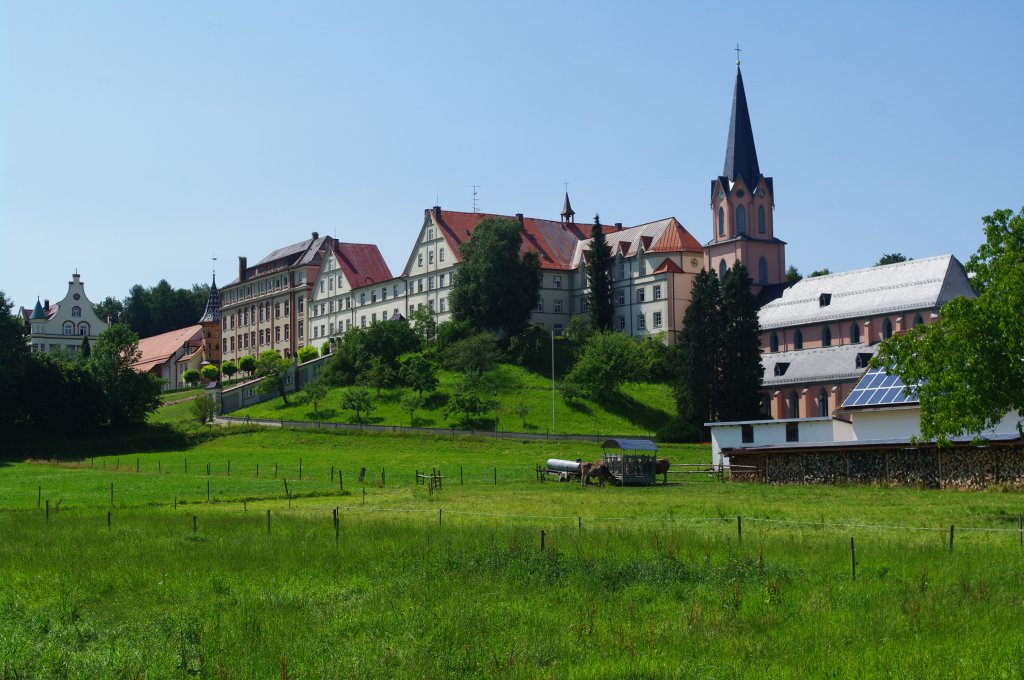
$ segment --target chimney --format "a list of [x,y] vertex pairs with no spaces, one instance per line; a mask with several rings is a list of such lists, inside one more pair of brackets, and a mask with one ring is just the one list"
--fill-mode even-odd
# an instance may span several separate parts
[[48,313],[50,306],[50,302],[47,298],[44,301],[44,313]]
[[515,217],[519,224],[521,228],[524,226],[524,215],[521,213],[517,213],[516,212]]
[[434,218],[439,220],[441,216],[441,207],[437,205],[435,205],[432,209],[434,217]]
[[319,238],[319,235],[317,231],[313,231],[312,234],[312,239],[315,240]]
[[247,258],[243,256],[239,256],[239,282],[243,281],[245,277],[245,271],[247,268]]
[[621,222],[617,222],[613,224],[616,230],[617,231],[621,231],[623,227],[622,223]]

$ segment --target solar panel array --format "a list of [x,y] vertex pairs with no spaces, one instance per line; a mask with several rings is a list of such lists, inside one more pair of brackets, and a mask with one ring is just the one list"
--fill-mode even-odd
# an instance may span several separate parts
[[886,375],[885,370],[872,368],[866,373],[854,389],[847,397],[842,406],[844,408],[918,403],[917,393],[912,390],[910,395],[905,394],[905,385],[899,377],[894,375]]

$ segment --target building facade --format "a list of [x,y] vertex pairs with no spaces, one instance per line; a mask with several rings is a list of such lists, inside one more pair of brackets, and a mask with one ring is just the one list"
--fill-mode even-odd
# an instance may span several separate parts
[[28,334],[28,341],[33,352],[49,352],[61,348],[72,353],[80,352],[86,337],[90,344],[95,343],[100,333],[109,327],[109,321],[100,319],[96,314],[94,306],[85,293],[84,284],[76,271],[68,283],[67,293],[60,301],[52,305],[48,299],[43,302],[37,301],[33,309],[19,308],[19,315],[24,320]]

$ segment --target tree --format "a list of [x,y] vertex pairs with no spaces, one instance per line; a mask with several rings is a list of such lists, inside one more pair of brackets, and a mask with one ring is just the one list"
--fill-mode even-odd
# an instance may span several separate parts
[[286,375],[291,366],[290,362],[273,350],[268,350],[261,353],[256,361],[256,375],[262,378],[256,390],[262,394],[276,394],[281,397],[284,405],[288,405],[285,382]]
[[91,355],[91,345],[88,336],[84,336],[83,339],[80,350],[80,356],[83,360],[87,360]]
[[29,348],[24,321],[12,313],[13,303],[0,290],[0,386],[0,426],[9,426],[23,421],[27,416],[24,397],[34,391],[28,389],[28,377],[32,367],[30,363],[32,358]]
[[370,391],[362,387],[352,387],[346,389],[342,392],[341,403],[341,408],[354,411],[356,415],[357,422],[363,422],[363,416],[364,412],[368,416],[375,410]]
[[591,235],[590,245],[587,251],[587,272],[589,289],[587,295],[589,305],[591,326],[599,332],[612,329],[613,311],[613,286],[611,274],[611,254],[600,222],[599,215],[595,215]]
[[182,379],[188,386],[193,386],[199,382],[201,378],[201,374],[199,370],[195,369],[187,369],[182,375]]
[[304,363],[320,357],[318,351],[315,347],[307,345],[299,348],[296,353],[297,353],[299,363]]
[[821,269],[812,271],[808,276],[808,278],[812,278],[817,277],[828,275],[832,273],[829,268],[823,268]]
[[257,363],[255,357],[251,355],[246,355],[239,358],[238,363],[238,368],[246,373],[250,377],[252,377],[256,368]]
[[302,390],[303,394],[303,398],[305,401],[313,404],[314,414],[318,413],[318,403],[326,398],[329,390],[329,387],[325,381],[320,378],[317,378],[306,383]]
[[785,278],[786,282],[791,283],[795,283],[800,281],[803,277],[795,266],[791,265],[787,268]]
[[1024,211],[1023,207],[1016,215],[1010,210],[998,210],[983,219],[986,240],[966,264],[966,271],[975,274],[971,282],[978,296],[974,298],[958,297],[943,305],[938,321],[918,326],[905,334],[894,336],[883,342],[872,364],[900,377],[905,385],[914,386],[921,406],[920,426],[923,438],[946,443],[950,437],[976,434],[995,425],[1011,410],[1024,411],[1024,327],[1020,310],[1024,308]]
[[527,421],[526,419],[530,412],[530,406],[520,397],[514,410],[515,414],[520,417],[522,425],[524,429],[527,427]]
[[120,426],[144,423],[148,413],[155,411],[160,404],[159,397],[161,386],[159,379],[148,373],[138,373],[131,367],[140,359],[139,336],[125,324],[115,324],[100,334],[90,357],[89,366],[104,394],[109,423]]
[[879,266],[903,262],[913,258],[908,258],[901,253],[896,252],[894,253],[884,253],[879,260],[874,266]]
[[479,330],[495,331],[505,337],[513,336],[526,328],[531,314],[537,305],[541,277],[539,256],[534,252],[520,253],[522,246],[521,227],[516,220],[485,218],[477,226],[460,250],[462,261],[455,273],[449,300],[453,316],[457,320],[466,320]]
[[365,385],[371,386],[375,388],[378,399],[381,393],[381,389],[392,385],[397,376],[396,372],[381,355],[372,356],[360,375],[360,382]]
[[447,420],[451,415],[460,415],[458,421],[467,426],[471,423],[472,419],[481,415],[487,411],[489,406],[487,401],[483,398],[479,375],[465,375],[456,385],[454,390],[449,396],[444,412],[444,416]]
[[446,348],[443,354],[444,364],[447,369],[455,371],[480,373],[488,370],[503,357],[499,347],[499,339],[494,333],[482,332],[470,337],[457,341]]
[[437,388],[438,382],[436,375],[436,367],[433,361],[426,355],[422,353],[417,353],[406,358],[399,371],[399,376],[403,383],[415,391],[420,398],[424,391],[430,392]]
[[722,315],[723,319],[722,342],[718,414],[719,420],[728,421],[755,419],[760,417],[759,395],[763,377],[763,366],[761,360],[759,326],[755,297],[751,290],[752,282],[744,265],[738,263],[726,273],[722,288]]
[[410,392],[403,395],[400,401],[400,407],[404,412],[408,414],[410,422],[410,427],[415,426],[415,420],[414,415],[416,411],[423,407],[424,401],[422,396]]
[[381,357],[388,366],[397,370],[399,356],[405,353],[419,350],[421,345],[420,339],[407,321],[378,320],[372,323],[366,328],[361,349],[362,357],[357,357],[365,363],[374,357]]
[[567,324],[565,334],[573,350],[573,355],[578,355],[594,332],[594,328],[588,316],[578,315],[573,315]]
[[239,371],[238,367],[233,361],[227,360],[229,361],[224,361],[221,365],[221,372],[229,379]]
[[721,356],[723,325],[721,292],[717,276],[703,269],[694,279],[691,296],[691,302],[684,316],[683,328],[680,335],[680,378],[675,390],[678,414],[681,419],[702,428],[704,423],[715,419],[719,401],[718,367],[722,364]]
[[104,321],[110,318],[112,323],[119,323],[125,307],[121,301],[109,295],[93,308],[97,317]]
[[217,405],[215,398],[209,394],[203,394],[191,401],[190,408],[192,415],[201,423],[205,423],[210,421],[216,413]]
[[220,372],[217,366],[212,364],[206,364],[201,367],[200,372],[203,378],[209,382],[217,380],[220,374]]
[[[209,286],[205,284],[195,284],[189,289],[175,289],[166,280],[162,280],[149,289],[139,285],[133,286],[124,300],[120,314],[120,321],[127,324],[142,337],[148,337],[194,324],[203,313],[209,294]],[[105,300],[100,304],[107,314],[111,310],[117,311],[116,305]]]
[[595,400],[602,401],[611,396],[624,381],[637,378],[644,371],[638,342],[629,336],[613,331],[599,331],[592,336],[575,364],[566,378],[567,382],[577,384]]
[[433,343],[436,338],[438,325],[436,319],[436,314],[426,306],[416,308],[411,315],[412,326],[422,345],[427,345]]

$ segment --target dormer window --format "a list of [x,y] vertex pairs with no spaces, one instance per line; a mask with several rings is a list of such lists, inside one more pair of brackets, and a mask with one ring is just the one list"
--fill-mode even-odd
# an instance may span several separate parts
[[855,367],[859,369],[867,368],[872,357],[872,354],[868,353],[857,353],[856,358]]
[[790,362],[777,362],[774,368],[774,375],[777,377],[785,375],[790,365]]
[[821,293],[819,296],[819,306],[824,307],[830,305],[831,299],[831,293]]

